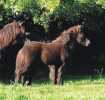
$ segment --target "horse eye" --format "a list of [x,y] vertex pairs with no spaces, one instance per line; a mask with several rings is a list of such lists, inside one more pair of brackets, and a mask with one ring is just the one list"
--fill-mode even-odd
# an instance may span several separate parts
[[85,41],[85,37],[84,36],[81,40],[81,42],[84,42]]

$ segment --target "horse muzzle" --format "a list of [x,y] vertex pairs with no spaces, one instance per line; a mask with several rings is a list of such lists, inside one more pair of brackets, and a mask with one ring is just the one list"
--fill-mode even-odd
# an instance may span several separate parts
[[89,39],[86,39],[85,47],[86,46],[87,48],[90,44],[91,43]]
[[30,35],[30,32],[25,32],[26,37],[27,36]]

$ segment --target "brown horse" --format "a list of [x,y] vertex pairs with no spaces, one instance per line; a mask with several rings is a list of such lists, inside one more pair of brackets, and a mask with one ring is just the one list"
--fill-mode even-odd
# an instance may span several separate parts
[[[66,62],[66,59],[68,56],[67,46],[71,39],[72,38],[74,39],[80,44],[87,47],[90,43],[90,42],[85,36],[84,38],[84,33],[81,32],[81,25],[76,25],[78,26],[74,26],[69,28],[63,32],[62,31],[61,35],[51,42],[46,42],[48,43],[43,42],[31,41],[26,41],[24,45],[20,50],[17,55],[16,61],[16,65],[15,74],[16,74],[15,78],[15,82],[18,82],[22,77],[22,76],[24,77],[29,70],[30,68],[31,63],[32,65],[33,60],[37,60],[37,57],[41,57],[40,58],[44,64],[48,65],[49,69],[50,73],[49,71],[49,76],[53,83],[56,84],[62,84],[63,82],[62,78],[63,68]],[[24,80],[24,82],[29,83],[28,81]],[[30,78],[31,80],[31,77]]]

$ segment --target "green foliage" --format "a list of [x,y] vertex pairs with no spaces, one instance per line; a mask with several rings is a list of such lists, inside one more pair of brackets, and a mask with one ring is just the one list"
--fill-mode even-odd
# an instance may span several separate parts
[[[7,13],[9,14],[4,14],[7,16],[13,13],[16,13],[24,11],[30,11],[32,13],[34,22],[43,25],[46,30],[48,30],[49,24],[49,22],[54,21],[56,21],[56,19],[61,19],[60,21],[62,22],[62,20],[65,21],[65,20],[68,21],[72,21],[74,23],[78,23],[80,19],[81,13],[82,12],[91,12],[96,9],[96,10],[98,9],[94,6],[98,4],[102,6],[103,8],[105,4],[104,0],[64,0],[63,4],[62,2],[61,4],[60,0],[1,0],[0,3],[1,4],[3,5],[3,9],[4,8],[6,13]],[[53,15],[53,19],[51,18]],[[92,10],[91,8],[92,6]]]
[[95,3],[102,5],[102,9],[103,7],[105,10],[105,0],[97,0],[97,2]]
[[[59,0],[5,0],[1,1],[1,2],[7,13],[8,13],[9,9],[12,13],[16,13],[24,11],[30,11],[32,13],[34,22],[37,23],[38,23],[44,26],[45,28],[45,30],[48,26],[49,15],[50,15],[59,4]],[[11,14],[10,11],[9,13]]]

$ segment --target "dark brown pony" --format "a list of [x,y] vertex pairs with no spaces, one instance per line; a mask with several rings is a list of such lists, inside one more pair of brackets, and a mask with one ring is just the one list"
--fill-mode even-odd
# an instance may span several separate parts
[[[76,25],[78,26],[74,26],[69,28],[63,32],[62,31],[61,35],[51,42],[46,43],[44,42],[30,41],[26,41],[24,45],[20,50],[17,55],[16,62],[16,67],[15,74],[16,74],[15,78],[15,82],[17,82],[23,77],[21,76],[25,77],[24,76],[28,71],[30,68],[31,63],[32,65],[33,60],[37,60],[37,57],[41,57],[40,58],[44,64],[48,65],[49,69],[50,73],[49,71],[49,76],[53,83],[56,84],[62,84],[63,82],[62,78],[63,68],[66,62],[66,60],[68,56],[67,46],[71,39],[71,38],[75,39],[78,43],[84,46],[88,46],[90,42],[87,38],[84,37],[84,33],[81,32],[81,25]],[[28,81],[24,80],[27,84],[27,82],[29,83]]]
[[17,36],[21,35],[20,36],[24,34],[25,34],[25,27],[21,24],[24,22],[19,22],[13,21],[13,22],[6,25],[0,30],[0,50],[1,50],[6,47],[7,47],[12,44],[13,44],[17,37]]

